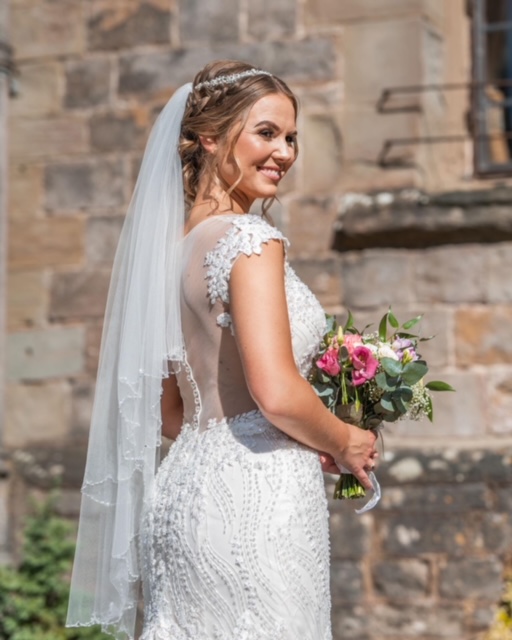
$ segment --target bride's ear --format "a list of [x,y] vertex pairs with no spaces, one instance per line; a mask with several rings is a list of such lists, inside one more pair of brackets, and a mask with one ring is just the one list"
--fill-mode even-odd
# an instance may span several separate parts
[[202,146],[207,153],[214,154],[218,151],[218,145],[217,138],[212,136],[199,136],[199,139]]

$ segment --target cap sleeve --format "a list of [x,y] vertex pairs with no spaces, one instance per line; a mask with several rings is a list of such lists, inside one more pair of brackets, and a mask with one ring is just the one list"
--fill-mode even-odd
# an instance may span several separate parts
[[207,288],[209,300],[213,305],[219,298],[223,303],[229,304],[229,279],[232,267],[238,257],[243,254],[247,256],[262,253],[263,245],[272,240],[277,240],[282,242],[285,248],[289,245],[288,241],[281,232],[258,215],[249,214],[235,216],[228,230],[218,241],[213,249],[205,255],[205,260]]

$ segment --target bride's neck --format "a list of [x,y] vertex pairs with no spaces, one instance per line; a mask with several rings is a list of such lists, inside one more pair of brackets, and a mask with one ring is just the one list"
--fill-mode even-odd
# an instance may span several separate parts
[[218,185],[213,185],[207,194],[205,189],[199,189],[198,194],[190,210],[190,215],[206,216],[213,214],[231,213],[242,214],[248,213],[253,201],[242,194],[235,191],[229,194]]

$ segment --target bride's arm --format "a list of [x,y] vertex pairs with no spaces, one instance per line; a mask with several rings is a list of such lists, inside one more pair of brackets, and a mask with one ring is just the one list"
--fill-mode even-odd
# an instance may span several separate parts
[[319,451],[326,452],[356,475],[365,487],[372,488],[367,475],[363,467],[371,462],[371,456],[374,449],[375,435],[341,421],[325,407],[308,382],[299,374],[294,360],[284,282],[284,256],[282,243],[273,240],[263,247],[261,255],[240,256],[232,267],[230,279],[230,309],[237,342],[249,391],[262,412],[270,422],[295,439]]
[[175,375],[171,375],[167,378],[164,378],[162,382],[161,410],[162,420],[162,435],[167,438],[176,439],[180,432],[183,420],[183,403]]

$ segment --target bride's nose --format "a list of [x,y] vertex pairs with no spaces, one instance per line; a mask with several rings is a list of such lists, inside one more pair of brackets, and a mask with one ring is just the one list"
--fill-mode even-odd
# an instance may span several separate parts
[[279,137],[275,139],[275,147],[272,155],[276,160],[280,160],[281,162],[285,162],[293,159],[294,155],[293,145],[283,137]]

